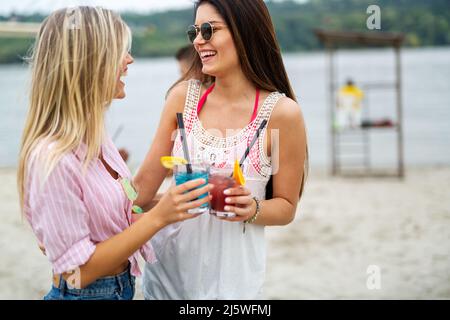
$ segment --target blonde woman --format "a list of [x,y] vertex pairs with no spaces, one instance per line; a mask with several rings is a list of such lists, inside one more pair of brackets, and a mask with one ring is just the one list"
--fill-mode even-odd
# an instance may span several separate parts
[[135,276],[141,275],[137,261],[139,251],[147,262],[152,263],[155,259],[154,251],[148,241],[158,230],[170,224],[194,217],[186,212],[208,201],[208,197],[199,200],[191,201],[210,189],[209,185],[187,192],[205,183],[201,179],[171,188],[153,208],[140,215],[141,219],[132,219],[132,201],[136,196],[130,183],[131,175],[104,128],[104,116],[112,100],[125,98],[124,83],[120,78],[126,74],[128,66],[134,61],[129,52],[131,37],[129,29],[117,14],[102,8],[78,7],[59,10],[50,15],[43,23],[38,34],[32,57],[32,78],[29,110],[23,135],[18,174],[18,183],[22,210],[30,224],[39,242],[43,244],[53,269],[53,287],[44,299],[133,299]]

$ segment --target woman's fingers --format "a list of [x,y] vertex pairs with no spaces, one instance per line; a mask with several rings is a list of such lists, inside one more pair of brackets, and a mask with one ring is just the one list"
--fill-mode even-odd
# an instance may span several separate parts
[[184,194],[180,196],[180,202],[185,202],[193,200],[206,193],[213,189],[213,185],[209,184],[207,185],[196,189]]
[[191,180],[184,183],[175,187],[173,191],[177,194],[182,194],[196,188],[201,185],[202,185],[206,183],[205,179],[194,179],[196,180]]
[[224,193],[227,196],[246,196],[251,195],[251,191],[246,188],[242,186],[235,188],[230,188],[225,190]]
[[227,197],[225,199],[225,211],[232,212],[236,213],[236,217],[224,218],[224,220],[234,222],[246,220],[252,213],[253,209],[253,203],[254,201],[251,197],[251,192],[247,188],[240,186],[241,187],[227,189],[224,193]]
[[228,205],[224,207],[227,212],[233,212],[237,214],[235,215],[242,216],[248,216],[250,212],[248,207],[243,208],[235,206],[230,206]]
[[233,204],[237,205],[248,206],[252,204],[253,200],[253,199],[248,196],[236,196],[234,197],[226,197],[225,200],[226,204],[228,204],[233,205]]
[[180,211],[185,212],[186,212],[190,209],[193,209],[199,207],[204,204],[210,201],[212,197],[208,195],[208,196],[205,197],[197,200],[185,203],[184,203],[179,207]]

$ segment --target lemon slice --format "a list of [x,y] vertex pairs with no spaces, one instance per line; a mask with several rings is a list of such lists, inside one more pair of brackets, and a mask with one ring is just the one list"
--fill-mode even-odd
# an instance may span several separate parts
[[241,185],[245,185],[245,179],[244,177],[240,166],[238,160],[235,160],[233,173],[233,177],[238,184]]
[[187,160],[181,157],[165,156],[164,156],[160,158],[161,163],[165,168],[170,169],[174,169],[172,168],[176,165],[184,165],[188,163]]

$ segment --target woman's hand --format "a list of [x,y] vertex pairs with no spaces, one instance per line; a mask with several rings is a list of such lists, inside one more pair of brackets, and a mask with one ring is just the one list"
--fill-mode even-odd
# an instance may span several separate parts
[[237,215],[234,217],[221,219],[234,222],[244,221],[250,219],[256,212],[256,204],[252,197],[250,190],[242,186],[238,186],[240,187],[227,189],[223,192],[227,196],[225,199],[226,206],[224,207],[225,211],[234,213]]
[[[195,179],[197,180],[192,180],[180,185],[171,187],[162,197],[156,206],[149,213],[159,219],[163,226],[169,225],[169,224],[193,218],[200,214],[191,214],[187,212],[190,209],[194,209],[211,200],[211,197],[208,192],[213,189],[213,185],[208,184],[199,188],[198,187],[206,183],[204,179]],[[208,195],[201,199],[196,199],[207,192]]]

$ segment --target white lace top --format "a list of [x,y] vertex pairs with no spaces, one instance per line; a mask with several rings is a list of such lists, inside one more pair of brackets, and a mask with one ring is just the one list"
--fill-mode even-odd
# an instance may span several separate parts
[[[266,259],[264,235],[264,226],[249,224],[243,234],[243,223],[223,221],[206,212],[197,218],[174,224],[163,229],[151,240],[158,261],[153,264],[147,264],[144,273],[144,294],[147,299],[251,299],[262,298],[262,289],[264,280]],[[183,116],[186,134],[191,160],[203,160],[216,167],[231,166],[235,160],[241,158],[264,118],[268,121],[276,102],[284,95],[274,91],[266,98],[255,119],[244,128],[232,136],[221,137],[205,129],[198,118],[197,107],[200,97],[201,85],[199,81],[190,80]],[[243,168],[247,188],[259,199],[264,199],[266,186],[272,170],[271,162],[264,150],[265,128],[244,163]],[[174,141],[173,155],[183,157],[182,144],[178,135]]]

